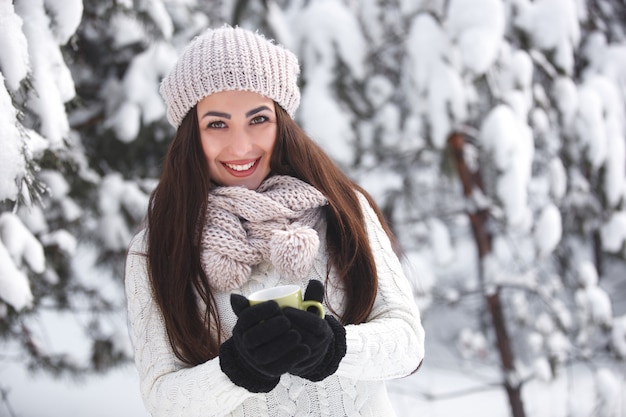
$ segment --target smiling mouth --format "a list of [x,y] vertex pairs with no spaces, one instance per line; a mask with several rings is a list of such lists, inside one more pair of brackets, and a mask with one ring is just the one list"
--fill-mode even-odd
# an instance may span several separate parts
[[245,164],[223,163],[224,166],[233,171],[239,172],[242,173],[251,170],[256,165],[259,160],[260,159],[256,159],[256,160],[249,162]]

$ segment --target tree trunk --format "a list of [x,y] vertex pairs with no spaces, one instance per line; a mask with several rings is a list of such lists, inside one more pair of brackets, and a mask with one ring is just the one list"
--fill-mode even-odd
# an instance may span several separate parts
[[[501,302],[499,288],[492,291],[484,291],[486,302],[496,337],[496,346],[498,350],[504,375],[503,384],[506,390],[513,417],[525,417],[525,413],[521,395],[522,382],[512,376],[516,374],[514,363],[514,355],[509,338],[504,314]],[[464,197],[468,200],[472,198],[473,189],[480,186],[481,182],[478,173],[472,175],[464,159],[463,149],[465,142],[465,136],[460,133],[453,133],[448,139],[448,143],[457,171],[462,184]],[[477,209],[467,213],[478,249],[479,259],[479,265],[483,264],[484,257],[491,252],[491,236],[487,229],[486,224],[488,213],[487,209]],[[479,272],[481,282],[484,282],[482,266]]]
[[592,237],[593,243],[594,261],[598,276],[599,280],[603,277],[604,273],[603,261],[602,252],[602,241],[601,235],[599,230],[595,230]]

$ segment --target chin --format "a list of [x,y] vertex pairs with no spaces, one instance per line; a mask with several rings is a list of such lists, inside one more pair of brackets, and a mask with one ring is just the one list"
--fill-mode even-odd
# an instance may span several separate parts
[[232,184],[234,186],[241,186],[246,188],[250,190],[257,190],[260,185],[262,181],[263,180],[255,180],[249,179],[251,180],[246,180]]

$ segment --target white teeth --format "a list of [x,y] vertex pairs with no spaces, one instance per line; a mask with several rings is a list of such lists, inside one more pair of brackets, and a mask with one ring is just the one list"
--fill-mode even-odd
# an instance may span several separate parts
[[255,165],[256,161],[254,161],[244,165],[240,165],[230,164],[226,163],[225,165],[231,169],[232,169],[236,171],[245,171],[249,169]]

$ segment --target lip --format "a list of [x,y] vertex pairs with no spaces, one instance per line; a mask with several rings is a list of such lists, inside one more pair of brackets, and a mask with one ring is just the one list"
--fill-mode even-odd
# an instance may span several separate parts
[[[245,177],[252,175],[256,170],[259,165],[260,158],[256,158],[258,159],[253,159],[241,161],[230,161],[221,163],[225,170],[231,175],[238,178]],[[236,169],[230,166],[243,167],[250,164],[253,165],[246,169]]]

